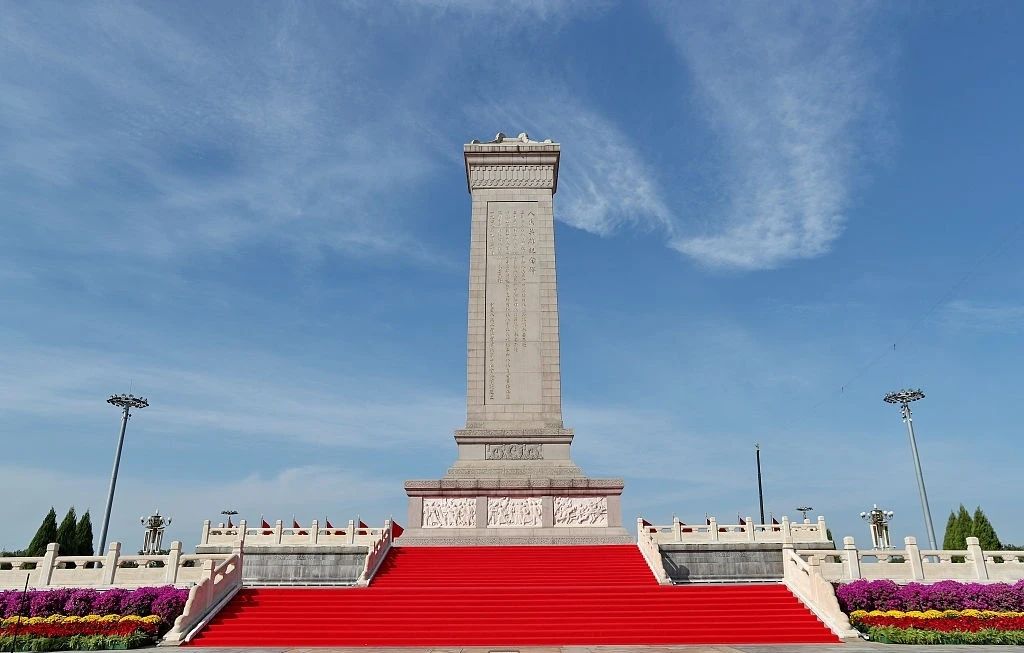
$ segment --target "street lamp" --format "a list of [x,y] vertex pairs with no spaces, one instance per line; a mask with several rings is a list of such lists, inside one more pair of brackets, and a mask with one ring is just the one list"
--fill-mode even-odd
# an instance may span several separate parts
[[144,555],[159,554],[162,547],[162,539],[166,526],[171,524],[173,518],[161,516],[157,509],[152,516],[146,517],[140,517],[140,522],[145,528],[145,532],[143,552]]
[[122,409],[122,420],[119,438],[116,450],[104,516],[101,530],[99,550],[101,554],[105,551],[106,541],[112,505],[127,423],[130,416],[130,408],[142,409],[150,405],[145,398],[135,396],[131,394],[123,395],[113,395],[108,398],[107,402]]
[[809,523],[809,520],[807,516],[807,513],[813,510],[813,507],[807,506],[802,506],[795,509],[802,514],[802,518],[804,523]]
[[895,404],[900,404],[903,421],[907,424],[908,432],[916,473],[920,499],[931,549],[936,550],[936,539],[931,517],[930,510],[913,427],[912,415],[909,403],[925,398],[924,393],[919,389],[905,389],[889,393],[882,398],[886,403]]
[[875,503],[871,510],[860,513],[860,517],[869,523],[873,549],[886,549],[891,548],[889,533],[888,523],[894,516],[894,511],[880,509]]

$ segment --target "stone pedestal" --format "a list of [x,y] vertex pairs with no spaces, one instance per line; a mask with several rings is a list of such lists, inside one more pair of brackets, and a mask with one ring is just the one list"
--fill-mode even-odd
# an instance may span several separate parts
[[552,197],[557,188],[560,149],[557,143],[531,141],[524,133],[513,139],[500,134],[490,143],[473,142],[464,146],[467,180],[472,199],[467,366],[467,428],[455,432],[459,456],[442,480],[405,482],[409,502],[409,527],[399,544],[488,544],[621,543],[630,541],[621,520],[622,479],[589,479],[570,459],[573,432],[562,423],[557,295]]

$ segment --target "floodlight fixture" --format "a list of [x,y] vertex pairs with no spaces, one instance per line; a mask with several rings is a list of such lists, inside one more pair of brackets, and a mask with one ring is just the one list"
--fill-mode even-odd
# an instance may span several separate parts
[[935,533],[932,521],[928,499],[916,441],[910,403],[924,398],[925,394],[919,389],[903,389],[886,394],[883,398],[884,402],[900,405],[902,418],[908,429],[908,434],[914,462],[920,499],[930,546],[933,551],[937,548]]
[[99,549],[100,554],[105,553],[107,535],[116,483],[127,423],[129,418],[131,409],[141,409],[149,406],[148,400],[143,397],[137,397],[132,394],[122,394],[118,395],[111,395],[106,402],[122,409],[122,419],[120,433],[116,449],[113,467],[101,531]]

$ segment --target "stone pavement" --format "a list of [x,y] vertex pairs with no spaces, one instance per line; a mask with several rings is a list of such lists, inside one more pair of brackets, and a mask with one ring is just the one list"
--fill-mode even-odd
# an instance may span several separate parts
[[[381,651],[387,653],[648,653],[781,653],[787,651],[795,651],[802,653],[984,653],[1024,651],[1024,647],[1017,646],[907,645],[884,644],[863,641],[843,644],[825,645],[802,644],[754,645],[627,646],[495,647],[381,648],[364,647],[354,648],[214,648],[188,647],[202,653],[367,653],[373,651]],[[108,653],[125,653],[120,651]]]

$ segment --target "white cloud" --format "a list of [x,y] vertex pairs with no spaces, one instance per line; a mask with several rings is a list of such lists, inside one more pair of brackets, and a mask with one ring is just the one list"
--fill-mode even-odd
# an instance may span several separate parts
[[874,83],[881,62],[878,52],[864,44],[871,14],[868,6],[848,3],[809,6],[805,4],[757,3],[718,5],[672,3],[658,13],[692,78],[701,110],[722,145],[721,155],[706,162],[718,166],[723,198],[720,205],[705,207],[710,217],[697,234],[677,236],[670,246],[709,266],[749,269],[773,268],[795,259],[812,258],[827,253],[841,232],[864,144],[878,128],[878,99]]
[[[608,119],[566,93],[552,93],[539,98],[516,102],[501,99],[473,108],[467,112],[479,122],[502,125],[508,134],[527,131],[533,139],[551,138],[562,145],[555,215],[556,219],[580,229],[605,237],[628,225],[672,233],[674,225],[670,211],[666,205],[655,174],[627,135]],[[490,134],[480,138],[492,138]]]
[[1024,305],[1018,304],[985,304],[964,300],[956,300],[945,304],[943,311],[943,320],[947,325],[956,329],[961,329],[991,332],[1012,333],[1024,330]]

